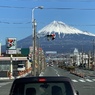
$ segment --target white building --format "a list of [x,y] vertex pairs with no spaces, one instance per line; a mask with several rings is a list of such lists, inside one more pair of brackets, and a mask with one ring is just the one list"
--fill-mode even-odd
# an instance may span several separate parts
[[76,65],[80,65],[80,59],[79,52],[77,48],[75,48],[74,51],[74,55],[76,59],[76,61],[75,59]]

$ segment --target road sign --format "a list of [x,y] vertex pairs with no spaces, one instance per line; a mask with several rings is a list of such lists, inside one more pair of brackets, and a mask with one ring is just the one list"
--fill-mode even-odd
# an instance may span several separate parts
[[16,50],[6,50],[6,54],[16,54],[17,53]]
[[6,46],[7,50],[11,50],[16,49],[16,38],[7,38],[6,42]]

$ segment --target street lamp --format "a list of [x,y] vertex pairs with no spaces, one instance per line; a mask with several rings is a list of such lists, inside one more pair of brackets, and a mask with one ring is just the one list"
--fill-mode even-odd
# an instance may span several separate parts
[[43,9],[43,6],[39,6],[32,9],[32,25],[34,21],[34,10],[37,9]]
[[36,40],[36,24],[37,26],[36,21],[34,17],[34,10],[37,9],[43,9],[43,6],[37,6],[39,7],[34,7],[32,10],[32,30],[33,36],[32,34],[33,38],[33,75],[36,76],[36,72],[35,63],[35,52]]

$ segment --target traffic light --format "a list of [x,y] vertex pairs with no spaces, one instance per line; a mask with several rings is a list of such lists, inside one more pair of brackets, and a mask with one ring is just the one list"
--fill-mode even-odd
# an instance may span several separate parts
[[55,38],[55,34],[49,34],[51,35],[47,35],[47,40],[51,40],[50,39],[54,40]]
[[29,60],[29,62],[32,62],[32,55],[30,54],[27,55],[27,60]]
[[47,35],[47,40],[49,41],[51,39],[51,35]]
[[55,34],[52,34],[52,40],[56,39],[55,38]]

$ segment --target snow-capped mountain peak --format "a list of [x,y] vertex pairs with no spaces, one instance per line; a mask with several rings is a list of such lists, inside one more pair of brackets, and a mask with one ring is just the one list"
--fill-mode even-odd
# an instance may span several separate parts
[[39,35],[42,36],[53,33],[58,33],[60,35],[61,34],[65,34],[63,35],[68,34],[82,34],[91,36],[95,36],[95,34],[93,34],[89,32],[84,32],[73,27],[67,25],[61,21],[54,21],[52,22],[40,30],[38,32]]

